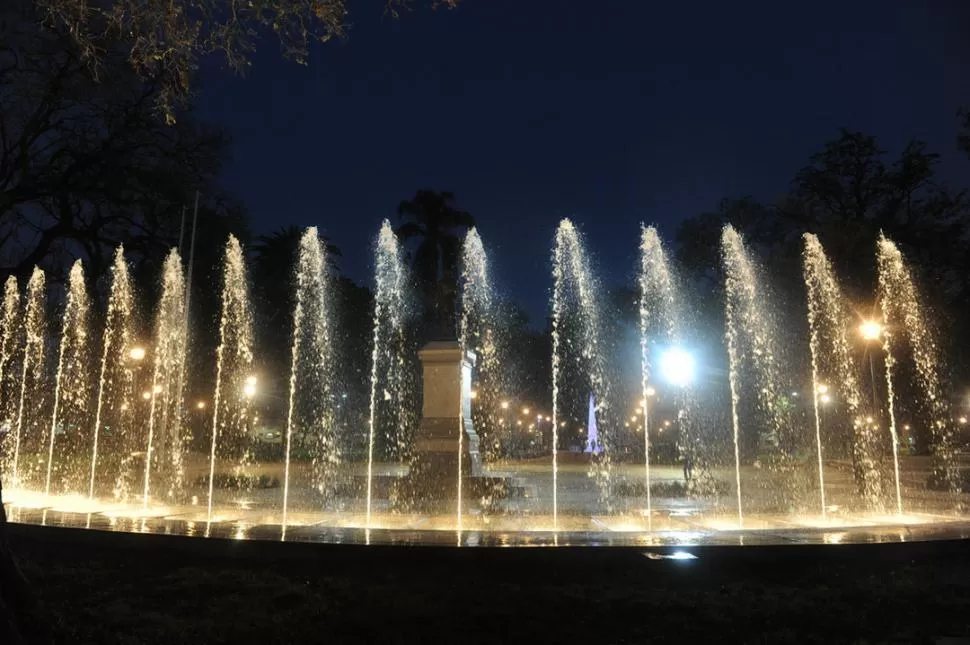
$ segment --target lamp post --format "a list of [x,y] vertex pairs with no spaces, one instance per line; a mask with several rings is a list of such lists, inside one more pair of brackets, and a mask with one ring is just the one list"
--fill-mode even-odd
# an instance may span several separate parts
[[[680,347],[671,347],[660,358],[660,370],[663,377],[668,383],[681,389],[685,389],[693,383],[696,371],[695,358],[691,353]],[[679,442],[681,447],[685,485],[690,486],[693,479],[693,464],[694,454],[692,442],[686,435],[686,424],[680,423],[679,428],[680,433]],[[668,420],[664,420],[662,427],[658,428],[658,432],[663,432],[664,428],[669,428],[672,423]],[[647,402],[645,396],[644,403],[645,430],[647,422]],[[645,431],[645,447],[649,448],[648,438]],[[649,458],[647,464],[647,475],[649,480]],[[649,396],[649,392],[645,390],[645,395]]]
[[504,413],[504,423],[506,427],[507,437],[507,455],[511,458],[513,445],[513,434],[510,415],[510,403],[506,399],[500,402],[500,407]]
[[253,431],[251,408],[252,401],[256,395],[257,391],[257,385],[258,381],[256,375],[251,375],[246,378],[243,388],[242,393],[246,401],[247,405],[245,420],[245,427],[246,437],[245,441],[249,444],[256,439],[252,436]]
[[146,351],[144,347],[138,346],[136,345],[129,350],[128,354],[128,358],[134,363],[132,389],[133,393],[139,391],[140,380],[139,378],[141,365],[146,356]]
[[859,332],[861,336],[866,343],[866,349],[869,360],[871,383],[872,387],[873,405],[878,407],[878,402],[874,364],[873,350],[871,343],[879,341],[883,337],[884,329],[883,325],[876,320],[870,319],[860,324],[859,328]]

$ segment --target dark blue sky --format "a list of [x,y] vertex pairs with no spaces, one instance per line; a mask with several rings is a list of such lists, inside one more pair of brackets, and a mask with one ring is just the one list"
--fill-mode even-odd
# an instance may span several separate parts
[[657,223],[668,238],[682,219],[715,207],[721,198],[750,194],[769,201],[785,190],[794,173],[842,126],[877,135],[888,150],[897,152],[909,138],[921,138],[944,157],[944,178],[967,187],[970,166],[955,149],[955,108],[970,101],[970,10],[948,0],[817,0],[813,2],[701,0],[464,0],[457,11],[416,11],[396,21],[380,15],[382,2],[352,2],[349,40],[314,47],[308,68],[279,59],[275,41],[263,41],[248,78],[233,77],[214,61],[207,64],[200,100],[201,116],[225,124],[235,138],[234,156],[223,177],[227,188],[247,203],[257,233],[285,224],[318,225],[344,250],[343,266],[354,279],[369,280],[371,242],[383,217],[393,217],[396,204],[422,187],[451,190],[478,221],[499,282],[537,318],[545,315],[550,241],[558,218],[570,216],[580,224],[604,277],[612,282],[633,274],[638,222]]

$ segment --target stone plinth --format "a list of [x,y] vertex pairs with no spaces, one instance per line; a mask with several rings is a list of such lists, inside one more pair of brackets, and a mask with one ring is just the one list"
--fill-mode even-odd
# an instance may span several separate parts
[[481,476],[482,468],[479,453],[479,440],[471,419],[471,379],[475,356],[470,352],[463,356],[458,341],[433,341],[418,352],[423,368],[423,401],[421,422],[414,439],[414,457],[410,479],[418,498],[433,499],[453,499],[457,491],[459,464],[459,444],[461,444],[461,471],[464,478]]

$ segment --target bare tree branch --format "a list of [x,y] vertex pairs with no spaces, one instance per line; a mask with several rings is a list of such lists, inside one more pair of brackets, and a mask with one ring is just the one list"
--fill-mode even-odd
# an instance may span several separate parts
[[[87,62],[98,77],[102,77],[105,39],[124,42],[131,66],[140,76],[159,80],[157,107],[170,122],[174,119],[178,107],[183,106],[191,91],[191,80],[201,57],[214,53],[221,54],[230,68],[240,74],[248,68],[259,37],[266,33],[275,34],[285,57],[306,65],[311,43],[344,37],[347,31],[347,0],[32,0],[41,11],[47,25],[65,31],[75,41],[82,59]],[[401,10],[410,8],[411,0],[385,0],[384,12],[396,17]],[[431,7],[455,7],[460,0],[426,0]]]

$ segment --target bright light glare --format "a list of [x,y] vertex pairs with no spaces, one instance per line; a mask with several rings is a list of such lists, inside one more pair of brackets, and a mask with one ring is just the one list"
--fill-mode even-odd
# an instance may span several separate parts
[[139,361],[145,358],[146,350],[142,347],[136,347],[138,346],[132,348],[129,352],[129,356],[132,360]]
[[878,322],[874,320],[866,320],[859,326],[859,331],[864,340],[870,341],[877,340],[882,336],[883,330],[883,326]]
[[826,404],[830,402],[831,400],[831,396],[827,394],[822,394],[819,399],[821,403]]
[[663,353],[660,359],[660,369],[661,373],[666,380],[672,384],[682,387],[686,386],[691,383],[694,377],[695,365],[694,358],[691,354],[680,348],[672,348]]
[[251,399],[256,395],[256,391],[257,379],[255,376],[250,376],[246,378],[245,384],[243,388],[243,392],[244,396]]

